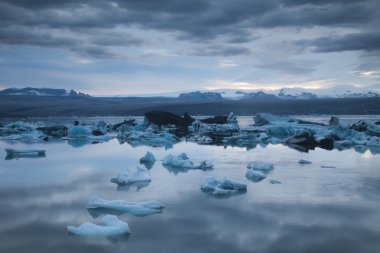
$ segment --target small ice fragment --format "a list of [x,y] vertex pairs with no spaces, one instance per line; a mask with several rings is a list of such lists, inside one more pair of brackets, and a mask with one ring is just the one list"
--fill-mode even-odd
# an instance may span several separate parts
[[154,157],[153,153],[148,151],[141,159],[140,157],[140,163],[151,163],[156,161],[155,157]]
[[131,233],[128,224],[120,220],[114,215],[106,215],[101,219],[101,223],[105,225],[102,226],[87,222],[82,224],[78,227],[71,226],[67,226],[67,230],[70,234],[84,236],[100,236],[113,237]]
[[139,182],[150,182],[151,180],[151,178],[149,172],[146,168],[143,168],[138,166],[136,171],[135,172],[127,171],[122,174],[119,174],[116,178],[112,178],[110,181],[119,185],[127,185]]
[[109,211],[116,211],[122,214],[126,213],[141,217],[157,213],[161,213],[164,206],[160,203],[156,201],[135,202],[131,202],[120,200],[104,200],[98,197],[94,196],[89,199],[87,207],[91,212],[91,209],[100,209],[106,213]]
[[307,160],[301,159],[297,162],[300,164],[311,164],[312,162]]
[[336,168],[336,166],[322,165],[321,168]]
[[205,160],[206,161],[202,161],[198,167],[199,169],[204,170],[209,170],[213,169],[214,165],[209,161]]
[[281,181],[277,180],[275,180],[271,179],[269,182],[269,183],[274,184],[281,184]]
[[211,193],[211,194],[215,196],[228,195],[232,195],[240,193],[245,193],[247,189],[247,187],[244,183],[229,179],[218,180],[213,177],[209,177],[205,183],[201,185],[201,187],[202,191]]
[[21,158],[36,158],[45,157],[46,155],[46,151],[44,150],[19,150],[9,149],[5,149],[5,150],[7,154],[5,158],[5,160],[9,160]]
[[273,164],[269,163],[259,162],[252,162],[247,165],[248,170],[249,169],[252,170],[256,170],[265,171],[267,172],[273,170],[274,168]]

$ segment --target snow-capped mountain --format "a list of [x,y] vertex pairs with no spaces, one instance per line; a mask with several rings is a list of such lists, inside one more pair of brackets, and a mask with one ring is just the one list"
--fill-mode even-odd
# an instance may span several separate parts
[[73,90],[68,91],[64,89],[43,88],[37,88],[27,87],[25,88],[10,88],[0,91],[0,95],[21,95],[42,96],[89,96],[89,95],[79,92],[77,92]]
[[285,98],[296,98],[300,99],[321,98],[360,98],[375,97],[379,97],[380,95],[373,91],[366,89],[356,87],[352,86],[348,86],[337,86],[329,88],[314,89],[296,88],[284,88],[280,90],[277,94],[278,97]]
[[220,93],[214,92],[205,92],[195,91],[197,92],[181,93],[178,98],[178,99],[183,100],[221,100],[223,99]]
[[261,89],[255,90],[227,89],[223,89],[213,90],[213,92],[217,92],[221,94],[223,98],[236,100],[243,99],[247,98],[247,94],[256,94],[261,92],[267,95],[274,95],[281,99],[306,99],[329,98],[361,98],[376,97],[380,97],[380,94],[375,91],[358,87],[346,85],[344,86],[337,86],[329,88],[312,89],[300,88],[284,88],[272,90]]

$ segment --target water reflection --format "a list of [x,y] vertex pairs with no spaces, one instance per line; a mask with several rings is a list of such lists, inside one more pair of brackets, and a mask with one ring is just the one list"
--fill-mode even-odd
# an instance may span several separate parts
[[[201,146],[191,143],[177,143],[170,152],[162,148],[132,147],[128,145],[120,145],[115,141],[94,145],[87,145],[77,150],[64,143],[38,144],[11,144],[0,142],[0,152],[4,152],[5,148],[30,149],[46,149],[49,154],[45,159],[37,159],[0,161],[0,252],[142,252],[309,252],[380,252],[380,172],[378,168],[380,156],[366,157],[352,150],[338,151],[315,150],[308,153],[300,153],[281,145],[269,145],[265,148],[260,147],[247,151],[243,147]],[[92,194],[107,199],[118,199],[137,202],[154,199],[166,204],[165,213],[141,218],[126,214],[120,216],[123,221],[128,222],[131,232],[129,240],[115,243],[106,238],[88,238],[68,236],[66,226],[70,224],[79,224],[88,221],[96,223],[105,210],[94,214],[86,209],[88,199]],[[157,162],[150,171],[152,182],[136,191],[117,191],[109,179],[126,168],[135,168],[139,163],[139,159],[149,150],[160,160],[170,153],[186,152],[196,164],[205,159],[211,160],[215,167],[212,171],[191,170],[186,173],[174,173]],[[200,186],[208,176],[225,177],[245,182],[248,186],[247,193],[226,199],[214,199],[200,190]],[[246,165],[252,161],[267,161],[275,164],[275,170],[260,182],[254,183],[245,179]],[[313,163],[306,166],[298,164],[299,159],[309,160]],[[267,183],[274,178],[283,182],[277,185]],[[333,169],[319,167],[326,164],[337,166]]]

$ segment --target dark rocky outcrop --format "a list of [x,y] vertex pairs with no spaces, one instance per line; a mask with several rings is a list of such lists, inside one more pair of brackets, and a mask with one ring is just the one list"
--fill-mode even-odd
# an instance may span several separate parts
[[227,124],[227,116],[213,116],[215,117],[207,118],[200,120],[201,122],[209,124]]

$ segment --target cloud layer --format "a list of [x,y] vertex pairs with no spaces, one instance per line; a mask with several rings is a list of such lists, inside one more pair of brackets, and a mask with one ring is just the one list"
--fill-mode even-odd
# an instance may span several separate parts
[[[347,73],[365,62],[369,66],[365,71],[377,71],[375,64],[379,58],[362,60],[364,54],[379,55],[380,34],[377,28],[380,24],[379,12],[380,2],[375,0],[352,1],[334,0],[285,0],[251,1],[247,0],[227,1],[206,0],[184,1],[167,0],[127,1],[117,0],[113,1],[97,0],[90,1],[2,0],[0,4],[0,49],[3,53],[0,57],[0,63],[14,50],[26,47],[32,52],[37,49],[50,50],[52,56],[57,50],[69,57],[86,58],[80,62],[105,61],[123,61],[119,64],[133,64],[142,71],[150,72],[149,67],[145,68],[141,65],[158,65],[175,68],[184,68],[183,80],[192,75],[194,65],[201,65],[205,62],[218,66],[220,61],[226,60],[239,65],[239,72],[231,70],[229,74],[219,76],[217,71],[208,74],[208,78],[197,79],[203,85],[221,77],[232,82],[241,81],[255,83],[278,82],[272,78],[277,73],[281,73],[288,84],[292,81],[288,76],[303,76],[293,82],[306,82],[317,79],[315,75],[322,75],[320,79],[335,78],[334,73],[325,71],[336,61],[324,53],[342,53],[340,57],[351,63],[348,69],[342,69],[337,63],[336,68],[340,71]],[[0,83],[20,83],[20,79],[4,79]],[[347,77],[336,82],[339,84],[351,79]],[[374,81],[367,82],[363,85],[374,85]],[[172,80],[181,82],[178,78]],[[109,64],[102,67],[109,68]]]

